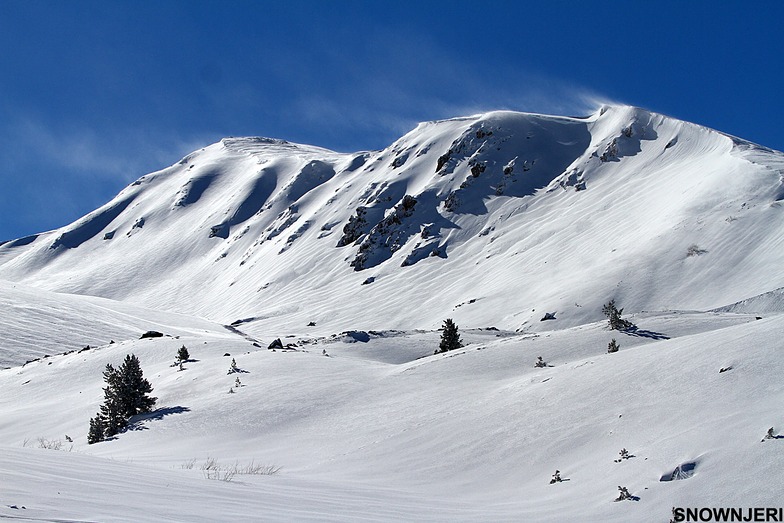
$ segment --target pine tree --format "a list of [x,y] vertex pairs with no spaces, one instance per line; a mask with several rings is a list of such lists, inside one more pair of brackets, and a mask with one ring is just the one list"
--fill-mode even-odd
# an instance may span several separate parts
[[88,444],[93,444],[104,440],[104,434],[105,430],[103,420],[100,413],[93,418],[90,419],[90,424],[87,439]]
[[613,461],[620,464],[623,460],[627,460],[635,456],[630,454],[626,448],[622,448],[620,452],[619,453],[619,458],[615,460]]
[[128,354],[119,369],[115,369],[111,364],[107,364],[103,374],[106,385],[103,389],[104,393],[104,402],[101,406],[99,414],[90,421],[90,431],[92,437],[88,436],[88,443],[91,438],[98,442],[117,434],[125,428],[130,418],[137,414],[150,412],[157,399],[146,395],[153,391],[151,384],[144,378],[137,356]]
[[145,379],[138,359],[135,355],[131,354],[126,356],[124,361],[118,372],[120,377],[120,389],[122,413],[126,418],[126,420],[135,415],[150,412],[158,398],[147,396],[153,389],[149,381]]
[[619,348],[619,346],[615,338],[612,339],[610,343],[609,341],[607,352],[609,353],[613,353],[618,352]]
[[190,357],[187,348],[183,345],[178,351],[176,361],[179,362],[184,362],[188,361]]
[[101,406],[98,416],[102,421],[104,426],[104,437],[111,437],[117,434],[126,425],[127,421],[123,413],[121,394],[121,379],[119,373],[111,364],[107,364],[103,374],[107,386],[103,388],[104,394],[104,402]]
[[617,498],[613,501],[619,502],[620,501],[635,499],[630,493],[627,488],[622,486],[618,486],[619,494]]
[[611,330],[621,330],[621,331],[633,329],[635,325],[629,321],[622,318],[623,309],[618,309],[615,304],[615,300],[612,300],[603,306],[602,312],[608,319]]
[[458,332],[458,326],[454,323],[452,319],[446,319],[441,329],[442,331],[441,340],[438,348],[435,352],[435,354],[441,353],[461,348],[463,345]]

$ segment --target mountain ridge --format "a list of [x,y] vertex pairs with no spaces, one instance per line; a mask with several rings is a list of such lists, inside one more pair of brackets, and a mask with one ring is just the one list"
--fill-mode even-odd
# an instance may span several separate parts
[[[238,318],[265,317],[291,327],[315,321],[335,332],[353,327],[359,317],[373,318],[372,328],[431,328],[450,313],[475,326],[492,323],[509,329],[536,329],[542,309],[556,310],[566,326],[597,320],[597,304],[614,297],[629,310],[716,308],[783,286],[784,279],[770,281],[759,268],[784,261],[772,251],[784,226],[779,201],[784,193],[784,155],[706,128],[633,107],[607,106],[584,118],[499,111],[420,124],[383,150],[342,153],[272,138],[228,138],[190,154],[172,166],[139,178],[105,205],[67,227],[0,245],[0,277],[57,291],[106,297],[228,322]],[[470,316],[460,304],[483,302],[495,310]],[[721,271],[730,274],[724,289],[704,289]],[[419,302],[434,312],[422,316],[405,304]]]

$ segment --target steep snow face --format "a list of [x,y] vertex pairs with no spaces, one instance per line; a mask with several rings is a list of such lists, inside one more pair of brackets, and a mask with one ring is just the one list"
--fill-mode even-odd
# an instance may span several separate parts
[[585,119],[502,112],[421,124],[383,151],[346,154],[265,138],[227,139],[189,155],[176,165],[140,178],[106,205],[68,227],[0,245],[0,277],[52,290],[128,300],[142,305],[201,315],[227,323],[241,318],[260,332],[272,326],[295,329],[314,321],[314,332],[329,333],[352,328],[433,328],[449,315],[462,325],[537,330],[543,312],[554,312],[563,327],[599,320],[601,303],[613,297],[628,311],[674,308],[715,308],[784,286],[783,210],[784,156],[708,129],[631,107],[607,107]]

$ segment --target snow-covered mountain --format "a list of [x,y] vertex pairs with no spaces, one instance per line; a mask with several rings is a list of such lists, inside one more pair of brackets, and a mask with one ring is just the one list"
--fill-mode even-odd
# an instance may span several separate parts
[[461,324],[516,329],[535,328],[544,311],[555,312],[561,325],[570,326],[600,319],[600,305],[613,297],[629,311],[720,307],[784,286],[784,237],[784,155],[699,126],[630,107],[606,107],[586,119],[502,112],[421,124],[383,151],[346,154],[264,138],[230,138],[191,154],[172,167],[141,177],[105,206],[64,228],[7,243],[0,247],[0,277],[55,291],[106,297],[162,309],[196,314],[225,322],[256,320],[259,328],[300,328],[314,321],[321,335],[355,327],[359,317],[366,328],[434,328],[449,314]]
[[[784,325],[784,154],[703,127],[631,107],[609,106],[584,119],[500,112],[421,124],[383,151],[345,154],[268,138],[229,138],[189,155],[176,165],[140,178],[107,204],[67,227],[0,244],[0,368],[0,425],[0,518],[119,521],[668,521],[672,507],[776,507],[784,477],[784,385],[780,333]],[[103,368],[136,353],[158,399],[158,411],[134,420],[131,429],[108,441],[86,445],[88,422],[102,401]],[[212,458],[226,467],[260,464],[284,467],[277,475],[237,474],[227,482],[202,469]],[[464,348],[435,355],[441,322],[449,316],[460,326]],[[610,332],[601,309],[612,298],[639,329]],[[181,370],[171,362],[183,344],[194,358]],[[613,503],[621,485],[637,500]],[[163,338],[139,339],[146,330],[161,331]],[[243,373],[226,374],[233,357]],[[612,338],[620,343],[619,353],[606,352]],[[760,442],[771,425],[777,437]],[[556,469],[566,481],[549,484]],[[279,337],[285,349],[266,348]]]

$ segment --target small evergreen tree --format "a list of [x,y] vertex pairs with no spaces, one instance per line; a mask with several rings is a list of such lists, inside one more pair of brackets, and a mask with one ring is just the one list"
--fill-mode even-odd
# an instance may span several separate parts
[[152,385],[144,378],[137,356],[127,355],[119,369],[115,369],[111,364],[107,364],[103,374],[106,385],[103,389],[104,393],[104,402],[95,418],[91,418],[88,436],[88,443],[93,443],[114,436],[126,427],[130,418],[137,414],[149,412],[158,399],[147,395],[152,391]]
[[619,453],[619,458],[615,460],[614,461],[614,462],[619,463],[623,461],[623,460],[627,460],[635,456],[630,454],[626,448],[622,448],[620,452]]
[[619,491],[619,495],[618,496],[614,501],[618,502],[621,501],[634,499],[626,487],[620,486],[618,486]]
[[443,324],[441,329],[442,333],[439,347],[435,352],[435,354],[441,353],[461,348],[463,345],[458,332],[458,326],[454,323],[452,319],[446,319]]
[[89,428],[87,439],[88,444],[93,444],[104,440],[105,427],[103,421],[100,414],[90,419],[90,423]]
[[149,381],[145,379],[138,359],[134,354],[127,355],[122,365],[119,369],[121,393],[121,401],[122,413],[125,417],[126,421],[131,417],[138,414],[150,412],[158,399],[147,395],[153,390]]
[[615,338],[613,338],[610,343],[609,341],[607,352],[609,353],[613,353],[618,352],[619,348],[619,346],[617,343]]
[[602,312],[608,319],[611,330],[620,330],[622,331],[634,328],[634,324],[629,321],[622,318],[623,309],[618,309],[615,304],[615,300],[612,300],[603,306]]
[[234,358],[232,358],[232,359],[229,370],[228,370],[227,374],[237,373],[241,371],[238,367]]
[[107,364],[103,374],[106,385],[103,389],[104,393],[104,403],[100,406],[100,411],[97,417],[102,420],[104,431],[104,438],[111,437],[117,434],[125,425],[127,421],[122,413],[121,398],[121,379],[119,373],[111,364]]
[[535,363],[535,367],[538,368],[543,368],[548,367],[548,363],[544,361],[542,357],[540,356],[538,356],[538,358],[536,362]]
[[560,475],[560,471],[558,470],[556,470],[552,477],[551,481],[550,479],[550,484],[553,484],[558,482],[562,482],[563,480]]
[[188,361],[190,357],[187,349],[184,345],[179,349],[178,349],[176,361],[179,362],[184,362]]

